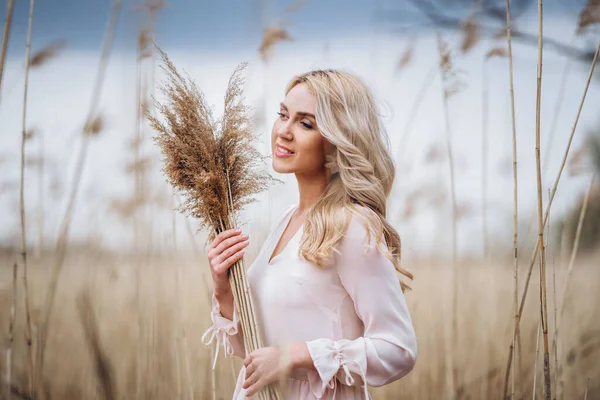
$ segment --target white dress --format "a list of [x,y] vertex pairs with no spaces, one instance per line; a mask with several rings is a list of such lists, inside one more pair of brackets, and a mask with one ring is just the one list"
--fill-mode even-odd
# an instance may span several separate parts
[[[344,237],[338,245],[339,254],[334,254],[334,265],[322,270],[299,255],[299,243],[303,229],[302,225],[280,254],[267,262],[298,205],[294,204],[280,214],[254,262],[248,270],[248,278],[256,312],[262,327],[262,336],[265,347],[300,341],[306,342],[317,371],[295,369],[288,380],[285,398],[291,400],[318,399],[370,399],[365,382],[372,386],[381,386],[396,380],[410,372],[416,362],[417,344],[413,326],[394,266],[375,246],[373,236],[367,249],[367,231],[359,217],[353,215]],[[203,336],[203,343],[210,344],[215,338],[218,346],[223,346],[227,354],[245,358],[244,346],[236,308],[233,321],[222,317],[213,293],[212,316],[213,324]],[[245,378],[245,368],[241,367],[233,399],[245,399],[245,390],[241,387]]]

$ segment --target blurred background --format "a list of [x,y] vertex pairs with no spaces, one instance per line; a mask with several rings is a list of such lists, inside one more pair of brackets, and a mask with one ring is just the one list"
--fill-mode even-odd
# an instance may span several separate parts
[[[376,399],[493,399],[542,396],[544,337],[540,331],[540,266],[532,260],[538,237],[538,191],[536,169],[536,99],[538,43],[538,2],[531,0],[511,0],[512,58],[517,167],[517,262],[513,241],[514,191],[512,103],[505,0],[291,1],[75,1],[35,2],[5,0],[1,5],[0,20],[5,22],[0,67],[0,295],[1,398],[63,398],[230,399],[240,362],[220,355],[215,372],[210,369],[215,349],[199,340],[210,324],[210,279],[205,251],[207,232],[197,230],[198,222],[175,211],[182,199],[164,180],[160,153],[144,113],[162,98],[159,88],[165,76],[152,42],[166,52],[178,69],[191,75],[219,117],[229,76],[240,62],[247,62],[245,94],[260,141],[256,145],[265,156],[270,156],[270,131],[287,83],[294,75],[316,68],[340,68],[357,74],[371,87],[379,104],[397,169],[387,217],[401,235],[403,265],[416,275],[406,295],[419,340],[419,360],[414,371],[399,382],[372,390]],[[552,398],[600,398],[600,314],[600,188],[600,71],[591,72],[600,38],[600,4],[593,0],[546,0],[543,9],[543,64],[540,114],[542,199],[544,211],[553,196],[544,238]],[[241,213],[238,223],[251,238],[246,264],[250,265],[270,230],[273,217],[299,198],[294,177],[275,173],[268,161],[263,167],[280,180]],[[521,322],[517,335],[513,335],[516,315]],[[517,338],[512,362],[512,336]]]

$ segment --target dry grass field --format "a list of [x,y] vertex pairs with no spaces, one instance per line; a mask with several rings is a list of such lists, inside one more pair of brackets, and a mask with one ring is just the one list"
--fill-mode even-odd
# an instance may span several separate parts
[[[136,376],[141,376],[141,399],[210,399],[214,395],[216,399],[230,399],[241,361],[225,357],[221,348],[215,375],[211,373],[212,347],[203,345],[200,339],[205,329],[210,326],[205,256],[180,256],[182,263],[173,255],[147,256],[141,259],[87,250],[73,252],[68,258],[60,280],[47,349],[44,377],[47,397],[54,399],[99,399],[108,397],[101,391],[97,361],[103,358],[109,367],[102,378],[110,381],[114,399],[130,399],[136,397]],[[464,262],[459,269],[459,337],[456,352],[451,347],[447,335],[451,330],[447,316],[451,305],[452,276],[449,264],[421,262],[410,266],[417,276],[407,297],[418,337],[419,351],[417,366],[407,377],[393,384],[371,391],[377,399],[449,399],[446,384],[449,357],[456,357],[460,387],[456,388],[457,399],[500,399],[511,333],[512,281],[511,260],[486,265],[476,262]],[[590,378],[588,399],[600,399],[600,321],[598,311],[600,300],[600,256],[581,257],[574,267],[566,299],[564,316],[559,334],[559,399],[583,399],[587,378]],[[538,278],[535,268],[522,322],[522,354],[519,374],[523,398],[532,398],[539,308]],[[48,279],[49,257],[31,260],[30,276],[33,334],[35,339]],[[0,270],[0,318],[3,322],[1,372],[4,378],[9,312],[12,299],[10,264],[17,255],[5,253],[0,260],[5,267]],[[27,384],[23,302],[19,295],[14,352],[14,393],[23,391]],[[84,292],[89,294],[91,307],[85,311],[94,316],[98,329],[98,345],[95,349],[84,333],[84,326],[78,308]],[[556,266],[557,292],[562,292],[566,266],[549,257],[548,286],[552,288],[552,270]],[[140,290],[141,313],[137,311],[135,276],[137,261],[143,269]],[[542,361],[537,366],[537,397],[542,397]],[[549,290],[549,309],[553,310],[552,290]],[[135,370],[138,358],[142,368]],[[554,331],[552,316],[549,330]],[[178,267],[180,275],[179,286],[177,280]]]

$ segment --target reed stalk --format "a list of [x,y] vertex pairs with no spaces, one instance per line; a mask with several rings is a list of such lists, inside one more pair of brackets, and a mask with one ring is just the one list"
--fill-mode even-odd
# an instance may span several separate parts
[[[582,98],[578,110],[563,157],[559,170],[557,174],[548,204],[545,209],[544,222],[544,226],[547,222],[549,213],[565,166],[567,161],[570,149],[587,94],[595,68],[596,63],[600,49],[600,42],[599,42],[591,65],[590,70]],[[539,243],[539,236],[535,247],[532,253],[525,282],[524,287],[519,306],[519,312],[517,320],[516,328],[519,329],[521,319],[529,287],[530,280],[535,262],[539,251],[540,241]],[[512,362],[512,350],[509,349],[509,361],[507,364],[509,369]],[[506,374],[510,374],[509,370]]]
[[[557,312],[556,299],[556,268],[554,256],[552,261],[553,269],[553,300],[554,314],[553,312],[554,320],[554,327],[555,331],[553,336],[556,337],[557,317],[556,310]],[[554,400],[558,399],[557,398],[557,391],[558,369],[558,362],[557,358],[556,347],[554,347],[555,366],[554,375],[554,387],[553,391],[554,395]],[[550,238],[550,231],[551,223],[552,219],[550,217],[546,227],[547,227],[546,238]],[[550,189],[548,189],[549,198],[551,194]],[[546,253],[548,254],[548,245],[546,248]],[[548,261],[548,256],[546,258]]]
[[484,262],[489,262],[489,249],[487,215],[487,183],[488,177],[487,166],[488,168],[487,161],[488,157],[487,153],[488,147],[488,125],[489,97],[487,69],[487,62],[489,58],[486,57],[482,65],[482,132],[481,161],[481,185],[482,191],[481,195],[482,207],[482,226],[483,258]]
[[[141,282],[142,276],[140,254],[139,225],[139,209],[141,196],[140,177],[140,168],[134,168],[133,172],[134,178],[134,194],[133,202],[135,206],[132,217],[134,238],[135,270],[135,285],[137,324],[137,331],[138,341],[141,342],[137,347],[136,358],[136,399],[140,399],[142,395],[141,391],[143,378],[142,368],[144,351],[143,350],[143,319],[141,293]],[[136,48],[136,83],[135,87],[136,103],[136,114],[134,134],[134,165],[138,167],[140,162],[141,132],[141,93],[142,89],[141,78],[141,51],[140,46],[141,38],[138,38],[138,45]]]
[[25,330],[25,337],[27,345],[28,379],[28,387],[30,395],[35,398],[33,353],[32,344],[30,305],[29,302],[28,277],[26,229],[25,192],[25,146],[27,139],[27,107],[29,76],[31,57],[31,41],[33,21],[34,0],[30,0],[26,47],[26,54],[24,92],[22,115],[21,156],[20,181],[20,210],[21,232],[21,254],[23,266],[23,274],[24,292],[26,323]]
[[[569,58],[561,75],[561,81],[557,95],[552,115],[552,120],[550,124],[550,130],[548,136],[547,145],[544,152],[544,157],[542,161],[542,176],[546,175],[549,166],[549,162],[554,141],[558,125],[558,119],[560,115],[563,102],[565,97],[564,94],[566,87],[567,80],[571,66],[573,62],[573,58]],[[527,237],[530,234],[535,218],[536,213],[532,213],[529,222],[527,232]],[[574,39],[570,42],[573,43]]]
[[14,0],[8,0],[7,5],[5,21],[3,33],[3,37],[2,42],[0,53],[0,101],[1,99],[2,87],[2,83],[5,61],[11,27],[12,18],[14,5]]
[[536,110],[536,144],[535,148],[537,180],[538,225],[539,260],[540,278],[540,300],[541,326],[543,338],[544,354],[544,386],[545,400],[551,400],[551,394],[550,363],[549,357],[547,297],[546,270],[546,256],[544,238],[544,228],[545,222],[543,216],[543,189],[541,171],[540,148],[541,137],[540,133],[541,129],[541,98],[542,78],[543,56],[543,0],[538,0],[538,56],[537,79]]
[[44,178],[45,160],[44,137],[42,131],[39,134],[39,155],[38,153],[39,163],[37,164],[38,180],[38,198],[37,217],[38,229],[37,252],[38,257],[42,256],[44,245]]
[[50,280],[42,313],[42,321],[39,332],[40,336],[40,342],[38,346],[36,383],[35,387],[41,390],[43,383],[43,369],[45,358],[46,342],[48,337],[52,312],[59,278],[65,261],[68,244],[68,238],[72,219],[81,182],[89,148],[89,141],[94,131],[95,122],[98,121],[98,106],[112,47],[113,41],[121,10],[122,4],[121,0],[113,0],[111,8],[97,74],[92,93],[91,101],[89,106],[78,155],[75,164],[73,184],[68,200],[66,210],[61,222],[55,250],[56,254],[50,275]]
[[582,230],[589,201],[595,178],[595,173],[592,173],[590,178],[581,209],[575,236],[566,275],[562,292],[560,297],[561,299],[561,304],[559,310],[556,334],[558,334],[558,328],[563,315],[567,291],[578,249]]
[[181,339],[179,334],[182,322],[181,317],[182,300],[181,299],[181,261],[178,254],[177,235],[177,229],[175,209],[175,196],[174,192],[171,196],[171,215],[172,223],[173,257],[176,266],[175,271],[175,295],[178,303],[175,312],[175,327],[176,325],[175,350],[176,376],[177,399],[181,399],[182,394],[181,375],[181,364],[180,355]]
[[589,386],[590,378],[588,377],[586,381],[586,385],[585,389],[584,396],[583,400],[587,400]]
[[[518,201],[517,146],[516,121],[514,87],[514,70],[513,65],[512,42],[510,1],[506,0],[507,47],[509,66],[509,79],[511,110],[512,144],[513,172],[513,246],[514,268],[513,272],[514,286],[514,291],[513,302],[514,306],[512,356],[513,362],[513,371],[516,371],[515,363],[517,358],[516,355],[516,346],[520,338],[518,334],[517,324],[518,318],[518,249]],[[511,386],[511,399],[515,399],[515,389],[516,391],[515,376],[518,374],[513,372]],[[503,397],[506,398],[506,384]]]
[[439,66],[434,64],[428,72],[416,95],[409,112],[409,116],[401,135],[395,155],[395,159],[399,161],[404,159],[408,141],[413,128],[414,123],[418,114],[418,111],[424,99],[432,85],[439,71]]
[[460,83],[456,78],[456,73],[452,64],[451,53],[439,34],[437,35],[438,44],[438,51],[440,58],[439,66],[442,78],[443,99],[446,143],[446,147],[449,165],[451,202],[452,206],[452,261],[453,281],[452,304],[452,356],[452,384],[450,393],[454,393],[458,385],[457,351],[458,345],[458,284],[459,280],[457,262],[457,221],[458,217],[455,183],[454,161],[452,147],[452,134],[449,113],[449,97],[458,91],[458,87]]
[[18,264],[14,262],[13,267],[12,294],[12,299],[10,311],[8,335],[8,343],[6,355],[6,399],[9,400],[13,397],[11,395],[12,381],[13,350],[14,338],[14,326],[16,317],[17,301],[18,296],[17,289],[17,280]]
[[533,389],[532,400],[535,400],[536,396],[537,378],[537,370],[539,357],[539,353],[540,335],[541,322],[542,321],[538,322],[536,338],[536,349],[534,366],[534,370]]
[[100,330],[96,316],[92,305],[92,301],[88,290],[84,290],[79,295],[77,301],[77,309],[79,318],[82,324],[84,335],[94,363],[94,370],[103,399],[110,400],[117,400],[117,391],[113,375],[114,373],[103,345],[100,336]]

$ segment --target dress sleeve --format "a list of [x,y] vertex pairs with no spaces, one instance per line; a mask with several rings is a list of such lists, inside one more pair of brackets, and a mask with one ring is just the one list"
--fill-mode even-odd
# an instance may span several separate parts
[[212,299],[212,305],[211,318],[213,325],[205,331],[201,340],[206,345],[210,345],[216,338],[216,349],[213,364],[213,369],[215,368],[220,346],[223,346],[226,355],[235,355],[242,358],[246,357],[242,330],[239,323],[239,315],[234,301],[233,320],[224,317],[221,313],[218,301],[213,292]]
[[364,324],[364,335],[354,340],[334,340],[322,338],[306,342],[317,372],[309,371],[309,378],[311,389],[317,398],[321,398],[328,388],[335,389],[340,382],[349,386],[357,384],[364,385],[365,398],[369,398],[366,384],[373,386],[381,386],[398,379],[409,373],[415,365],[417,354],[416,337],[407,306],[394,265],[377,248],[372,234],[368,249],[364,250],[367,243],[367,231],[357,216],[353,215],[344,238],[340,242],[339,251],[335,265],[341,282],[354,304],[356,312]]

